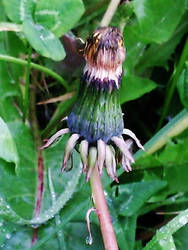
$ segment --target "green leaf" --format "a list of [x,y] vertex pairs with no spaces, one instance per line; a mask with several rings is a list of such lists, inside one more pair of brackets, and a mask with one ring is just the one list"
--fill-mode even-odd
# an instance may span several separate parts
[[8,234],[7,236],[8,236],[6,240],[3,245],[3,249],[6,250],[14,249],[15,250],[26,249],[30,249],[32,244],[32,229],[27,227],[23,227],[15,225],[14,227],[14,231],[13,232]]
[[[80,222],[78,221],[79,222],[74,222],[68,223],[68,224],[65,229],[66,229],[67,232],[70,232],[66,235],[67,245],[67,249],[76,250],[80,249],[85,250],[89,249],[88,248],[92,250],[98,249],[99,250],[104,250],[103,243],[99,227],[93,223],[91,223],[91,228],[93,240],[93,244],[88,247],[87,243],[86,245],[86,240],[88,236],[88,232],[85,221]],[[74,237],[74,245],[72,240]]]
[[[129,242],[125,239],[127,239],[127,234],[126,227],[127,225],[125,221],[124,220],[120,220],[119,215],[119,209],[117,208],[116,201],[116,197],[111,197],[109,193],[106,193],[106,198],[108,206],[112,220],[113,224],[113,228],[114,228],[118,243],[119,248],[122,249],[133,249],[128,247],[133,244],[132,240],[131,242],[132,237],[131,237],[132,235],[134,239],[135,233],[136,232],[129,231],[128,237],[130,237],[130,241]],[[111,192],[111,191],[112,190],[108,191]]]
[[188,248],[188,236],[187,238],[188,232],[188,225],[186,225],[183,227],[174,234],[174,240],[178,250],[187,250]]
[[134,216],[125,217],[124,220],[124,233],[127,244],[128,245],[127,250],[133,250],[136,242],[135,241],[136,229],[137,215],[132,215]]
[[181,101],[185,108],[188,110],[188,63],[186,67],[181,74],[179,79],[177,83],[177,87]]
[[177,165],[173,164],[175,165],[172,167],[165,167],[164,172],[164,181],[165,179],[168,183],[169,191],[170,189],[169,193],[174,194],[172,193],[179,192],[187,192],[188,190],[187,182],[188,174],[188,166],[187,164]]
[[146,47],[146,45],[142,43],[139,36],[138,23],[136,22],[131,25],[127,25],[124,30],[123,35],[125,43],[126,51],[126,58],[123,64],[123,67],[126,75],[130,73],[134,72],[134,68],[137,63],[138,63],[144,52]]
[[15,224],[2,219],[0,219],[0,244],[1,248],[4,248],[6,242],[9,241],[12,236],[12,235],[15,230],[19,230],[20,229],[19,227],[21,226],[16,226]]
[[[0,115],[4,120],[6,122],[11,120],[15,120],[20,118],[20,115],[17,108],[13,105],[14,101],[14,97],[19,98],[20,102],[22,98],[20,91],[20,90],[17,84],[18,76],[18,72],[15,67],[13,71],[11,68],[6,62],[0,62]],[[6,54],[6,46],[4,41],[4,37],[2,32],[0,32],[0,50],[2,54]],[[15,43],[17,43],[17,41],[13,35]],[[16,54],[18,55],[18,53],[22,50],[18,50]]]
[[136,99],[149,92],[157,87],[156,83],[149,79],[145,78],[138,77],[134,75],[128,75],[130,74],[123,76],[123,79],[120,91],[120,97],[121,103]]
[[19,224],[21,224],[22,225],[27,223],[27,220],[24,219],[18,215],[16,213],[4,200],[1,196],[0,198],[0,216],[8,220],[9,221]]
[[175,5],[173,1],[163,0],[135,0],[133,3],[134,11],[137,17],[140,27],[140,33],[143,41],[148,42],[152,42],[161,43],[167,41],[170,37],[178,24],[185,10],[186,4],[186,0],[177,0]]
[[[188,223],[188,209],[187,209],[183,211],[177,216],[160,229],[158,230],[156,234],[152,239],[146,246],[144,249],[144,250],[157,249],[167,250],[176,249],[172,238],[172,234],[174,233],[184,226]],[[171,246],[171,248],[168,248],[168,246]],[[168,242],[168,244],[169,245],[165,244]]]
[[56,61],[62,60],[65,56],[65,52],[61,43],[57,37],[50,31],[45,28],[41,25],[33,23],[33,20],[29,20],[25,19],[23,25],[23,30],[25,35],[29,42],[35,50],[43,56],[50,58]]
[[146,157],[148,155],[146,154],[151,154],[154,152],[155,152],[164,146],[169,140],[169,138],[171,138],[179,134],[185,130],[188,126],[188,113],[185,109],[180,112],[171,120],[161,129],[144,145],[145,149],[145,151],[140,150],[134,155],[134,159],[136,160],[142,157]]
[[53,3],[49,0],[41,0],[36,2],[35,17],[36,22],[41,24],[46,28],[52,31],[55,35],[59,37],[66,33],[68,31],[73,28],[76,23],[80,18],[84,11],[84,6],[82,0],[54,0]]
[[32,0],[8,0],[10,1],[3,0],[4,8],[5,6],[5,11],[8,17],[14,22],[18,23],[22,23],[26,17],[31,17],[31,13],[33,12],[34,6],[34,1]]
[[10,20],[14,21],[12,22],[21,23],[23,21],[25,12],[24,5],[25,0],[12,0],[6,1],[8,0],[3,0],[3,2],[5,9],[6,13]]
[[145,250],[153,249],[160,250],[176,250],[176,246],[175,246],[173,238],[171,234],[166,234],[164,235],[159,232],[161,231],[158,231],[156,235],[156,237],[157,241],[152,245],[152,249],[150,245],[149,247],[147,246],[143,249]]
[[157,159],[164,165],[171,166],[177,165],[178,166],[182,164],[186,164],[188,161],[188,137],[184,137],[183,139],[176,139],[176,140],[175,144],[173,141],[169,141],[162,152],[158,155]]
[[168,61],[173,53],[177,45],[180,41],[183,36],[188,30],[188,13],[186,12],[180,23],[175,31],[169,40],[163,43],[159,44],[151,44],[149,47],[142,56],[136,66],[136,71],[140,73],[141,73],[146,69],[149,67],[158,66],[168,67]]
[[36,182],[37,155],[35,149],[35,147],[31,133],[29,128],[22,123],[23,122],[16,122],[8,123],[9,130],[11,134],[16,145],[17,150],[19,159],[16,169],[16,175],[11,163],[6,162],[2,160],[0,162],[0,188],[1,192],[0,195],[15,212],[19,216],[23,218],[30,219],[33,215],[33,211],[35,202]]
[[4,159],[5,161],[15,163],[16,167],[17,165],[19,160],[17,151],[16,146],[13,139],[8,127],[1,117],[0,118],[0,158]]
[[124,216],[130,216],[136,214],[136,213],[144,204],[150,197],[158,191],[162,189],[166,186],[166,182],[158,180],[152,181],[141,182],[122,185],[119,186],[119,195],[118,199],[119,205],[119,214],[123,215]]

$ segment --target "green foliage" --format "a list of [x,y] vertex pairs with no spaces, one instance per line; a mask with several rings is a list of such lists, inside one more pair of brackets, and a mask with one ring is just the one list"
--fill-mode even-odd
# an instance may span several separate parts
[[[127,74],[127,75],[124,76],[123,79],[121,87],[120,97],[121,103],[122,103],[139,98],[141,96],[144,94],[149,92],[157,87],[157,84],[149,79]],[[137,89],[137,91],[134,90]]]
[[[68,51],[66,42],[62,43],[62,35],[71,30],[77,36],[82,36],[84,40],[98,25],[109,3],[105,1],[57,0],[52,1],[46,0],[1,0],[0,5],[0,144],[0,248],[5,249],[95,249],[104,249],[98,222],[95,215],[91,215],[91,228],[94,241],[92,246],[86,245],[87,232],[85,217],[87,210],[93,206],[89,186],[81,172],[79,154],[74,150],[71,171],[61,174],[62,157],[68,136],[63,137],[50,148],[42,152],[38,149],[42,144],[41,140],[50,136],[59,127],[63,126],[61,119],[67,115],[75,101],[78,90],[81,63],[74,53],[71,41],[74,37],[69,37]],[[110,25],[124,27],[123,33],[127,54],[123,66],[124,72],[120,95],[122,106],[126,119],[125,125],[133,124],[145,145],[146,152],[140,151],[135,154],[136,162],[131,173],[123,173],[119,170],[119,186],[112,183],[104,173],[102,179],[120,250],[161,249],[187,249],[187,231],[188,213],[186,209],[188,202],[188,130],[188,51],[187,47],[188,17],[187,1],[183,0],[174,1],[164,0],[134,0],[120,5]],[[26,69],[28,57],[27,52],[28,45],[32,47],[32,63],[29,69],[30,79],[29,95],[30,103],[26,107],[28,114],[25,124],[23,120],[23,100],[25,96]],[[170,118],[168,124],[155,133],[157,122],[161,117],[161,109],[168,96],[169,102],[165,118]],[[39,189],[39,174],[43,173],[43,186],[40,213],[36,214],[36,201]],[[49,99],[54,104],[37,105],[35,103]],[[32,238],[37,227],[38,238],[32,247]],[[157,210],[164,212],[163,216],[154,214]],[[6,27],[11,27],[12,32],[2,30]],[[60,103],[52,99],[61,96]],[[170,212],[178,212],[177,216],[172,216]],[[156,215],[150,220],[150,213]],[[126,107],[130,107],[129,116]],[[149,226],[142,222],[149,221]],[[156,231],[162,223],[163,227]],[[64,87],[59,83],[64,83]]]
[[167,41],[171,36],[174,30],[178,24],[185,10],[186,4],[186,0],[177,0],[175,6],[173,2],[159,0],[148,1],[150,0],[144,0],[140,1],[136,0],[133,3],[134,11],[137,17],[139,24],[139,29],[141,38],[147,43],[149,42],[162,43]]
[[38,24],[34,24],[31,20],[26,19],[23,23],[23,31],[26,37],[34,49],[43,56],[48,57],[52,59],[57,61],[61,60],[65,57],[65,53],[63,48],[60,42],[55,36],[53,33],[48,30],[44,28],[44,26]]
[[180,96],[181,101],[185,108],[188,110],[188,64],[185,69],[183,71],[181,75],[177,84],[178,91]]

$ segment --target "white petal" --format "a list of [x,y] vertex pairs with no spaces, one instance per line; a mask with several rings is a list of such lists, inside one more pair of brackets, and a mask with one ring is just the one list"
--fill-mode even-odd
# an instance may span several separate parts
[[112,152],[112,169],[114,177],[114,180],[118,183],[119,183],[116,173],[116,165],[115,152],[115,148],[114,150],[113,146],[110,145],[110,148]]
[[77,142],[78,138],[79,140],[80,135],[78,134],[72,134],[70,138],[68,139],[65,150],[63,161],[63,165],[61,171],[65,171],[64,170],[66,167],[68,161]]
[[87,140],[82,140],[80,144],[80,148],[79,149],[81,158],[83,165],[83,172],[85,172],[87,168],[88,164],[88,148],[89,144]]
[[100,176],[102,173],[102,171],[105,159],[106,149],[106,145],[104,141],[100,139],[100,140],[97,141],[97,146],[98,158],[97,162]]
[[97,151],[96,147],[92,147],[89,149],[88,162],[88,168],[89,168],[87,173],[86,176],[86,181],[88,181],[92,173],[94,167],[96,167],[97,159]]
[[48,147],[59,137],[70,132],[71,131],[67,128],[63,129],[62,129],[57,132],[51,137],[47,141],[40,149],[43,149]]
[[145,150],[143,146],[142,146],[140,142],[136,136],[131,130],[127,129],[123,129],[123,134],[125,134],[129,136],[134,139],[138,147],[142,149],[143,150]]
[[106,145],[106,149],[105,162],[107,172],[111,179],[112,178],[114,180],[118,182],[117,178],[113,170],[113,166],[114,168],[113,163],[114,165],[113,158],[113,153],[109,145]]
[[111,139],[117,146],[126,158],[127,158],[132,162],[134,162],[134,160],[130,152],[129,151],[127,146],[124,140],[118,137],[112,137]]
[[62,117],[61,122],[62,122],[67,120],[68,118],[68,116],[67,116],[63,118]]
[[132,170],[129,160],[126,159],[124,155],[123,154],[121,163],[123,168],[126,172],[128,172]]

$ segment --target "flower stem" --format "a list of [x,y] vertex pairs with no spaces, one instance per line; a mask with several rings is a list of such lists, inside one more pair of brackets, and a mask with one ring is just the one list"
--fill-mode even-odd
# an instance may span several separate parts
[[118,6],[120,2],[120,0],[111,0],[111,1],[101,21],[100,25],[101,27],[108,26],[114,14],[115,13]]
[[103,239],[105,248],[107,250],[118,250],[118,247],[115,234],[113,228],[111,219],[109,213],[102,185],[100,177],[98,172],[98,168],[94,167],[92,174],[90,178],[90,182],[91,186],[93,199],[95,207],[96,208],[99,221]]

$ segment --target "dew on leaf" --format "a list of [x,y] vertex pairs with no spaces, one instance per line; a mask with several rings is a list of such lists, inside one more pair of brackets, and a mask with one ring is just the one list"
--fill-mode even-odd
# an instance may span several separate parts
[[10,239],[11,238],[11,234],[9,233],[6,234],[6,239]]

